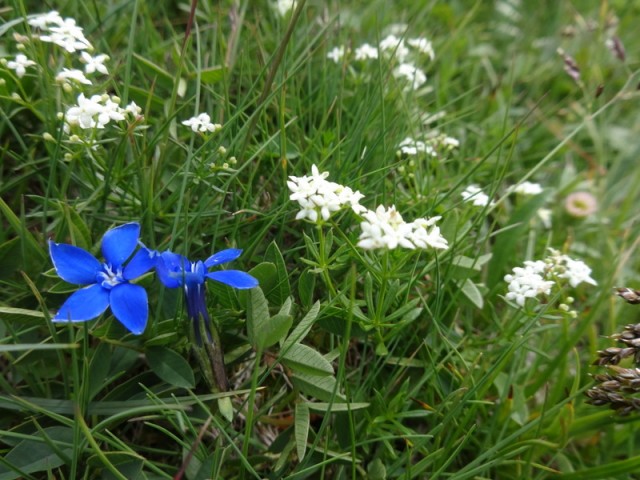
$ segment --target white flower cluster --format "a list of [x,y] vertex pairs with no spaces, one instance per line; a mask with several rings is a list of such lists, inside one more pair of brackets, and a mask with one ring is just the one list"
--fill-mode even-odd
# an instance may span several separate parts
[[504,280],[509,283],[505,299],[514,301],[519,305],[523,307],[527,298],[534,298],[541,294],[549,295],[552,289],[561,279],[567,281],[571,287],[575,288],[582,283],[597,285],[596,281],[591,276],[591,270],[582,260],[575,260],[565,254],[561,254],[555,250],[551,249],[551,255],[544,260],[530,261],[524,261],[524,267],[516,267],[512,269],[513,273],[505,276]]
[[284,17],[289,11],[293,10],[296,6],[296,0],[276,0],[273,6],[280,16]]
[[124,121],[130,114],[134,119],[141,113],[141,109],[133,102],[124,108],[119,107],[120,98],[114,96],[110,96],[106,94],[100,95],[94,95],[88,98],[82,92],[77,98],[77,104],[69,108],[64,115],[65,124],[64,129],[66,133],[70,132],[71,127],[77,126],[83,129],[103,129],[110,121]]
[[519,184],[513,188],[513,192],[517,194],[526,195],[537,195],[542,193],[543,189],[541,185],[537,183],[533,183],[528,181],[526,181]]
[[461,193],[463,200],[467,202],[472,202],[473,206],[487,207],[491,207],[495,205],[495,204],[478,186],[474,185],[470,185]]
[[387,209],[381,204],[375,211],[368,210],[362,215],[364,220],[361,224],[362,232],[359,239],[358,246],[364,249],[394,249],[400,247],[411,249],[425,249],[429,247],[439,249],[448,249],[448,241],[441,235],[439,227],[434,224],[442,217],[422,218],[406,223],[394,205]]
[[455,138],[444,135],[438,135],[425,141],[420,140],[416,140],[410,137],[406,137],[398,146],[398,153],[413,156],[423,153],[432,156],[437,156],[437,150],[449,151],[459,146],[459,141]]
[[29,25],[40,30],[47,34],[42,34],[38,37],[41,41],[55,44],[63,48],[70,53],[85,50],[92,50],[93,48],[89,41],[85,37],[82,28],[76,25],[76,21],[72,18],[62,18],[57,11],[52,11],[45,14],[35,15],[28,20]]
[[[435,56],[432,44],[428,39],[421,37],[404,39],[391,34],[381,40],[377,47],[368,43],[364,43],[354,49],[353,56],[354,60],[358,61],[377,60],[382,54],[388,58],[395,58],[399,63],[393,71],[394,76],[407,81],[407,89],[419,89],[427,80],[426,74],[409,58],[416,54],[428,56],[431,61]],[[336,46],[326,54],[328,58],[338,64],[350,51],[344,46]]]
[[208,132],[212,133],[216,132],[222,128],[222,124],[216,124],[211,122],[210,116],[206,113],[202,113],[189,119],[181,122],[182,124],[191,128],[193,132],[200,132],[204,133]]
[[312,175],[300,177],[290,176],[287,184],[291,192],[290,199],[299,203],[301,209],[296,216],[296,219],[307,219],[312,222],[317,222],[320,218],[325,221],[329,219],[332,213],[338,211],[346,206],[351,208],[356,213],[361,213],[367,210],[358,202],[365,196],[358,191],[354,192],[351,188],[326,180],[330,172],[320,173],[316,165],[312,165]]

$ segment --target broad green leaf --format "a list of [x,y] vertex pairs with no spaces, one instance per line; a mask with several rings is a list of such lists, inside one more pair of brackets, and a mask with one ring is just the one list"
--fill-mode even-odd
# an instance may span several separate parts
[[290,300],[286,302],[281,312],[270,318],[267,301],[261,288],[257,287],[248,291],[249,300],[247,307],[247,326],[249,341],[257,350],[262,350],[276,343],[285,336],[291,327],[292,321],[292,317],[286,313],[282,313],[291,308]]
[[313,294],[315,286],[316,276],[307,269],[299,275],[298,280],[298,292],[300,299],[301,305],[308,308],[312,304],[313,300]]
[[297,403],[295,409],[295,423],[294,425],[295,431],[296,449],[299,462],[304,458],[306,452],[308,436],[310,425],[310,420],[308,404],[306,403]]
[[215,83],[219,82],[224,78],[226,67],[222,66],[210,67],[212,68],[203,69],[198,72],[191,73],[189,78],[197,78],[199,73],[200,82],[204,83]]
[[291,377],[294,386],[307,395],[311,396],[323,401],[331,402],[334,389],[336,390],[334,399],[337,401],[341,400],[343,401],[347,399],[336,389],[336,378],[332,376],[325,376],[309,375],[304,373],[296,372]]
[[273,303],[277,305],[281,304],[291,295],[291,291],[285,261],[276,243],[272,242],[267,249],[265,255],[266,260],[274,264],[276,268],[276,283],[273,289],[269,291],[263,288],[268,299]]
[[152,347],[146,350],[146,356],[151,370],[160,378],[171,385],[183,388],[192,388],[196,385],[193,371],[185,359],[173,350],[162,347]]
[[483,296],[477,286],[468,278],[466,278],[460,287],[462,292],[477,308],[482,309],[484,302]]
[[[73,444],[73,430],[67,427],[56,426],[46,428],[32,435],[39,440],[24,440],[20,442],[5,455],[3,461],[0,465],[0,480],[11,480],[23,477],[4,464],[11,465],[26,474],[48,471],[52,470],[65,464],[65,460],[58,455],[53,447],[54,444],[63,456],[71,459],[73,449],[67,445]],[[47,442],[43,441],[46,437]]]
[[293,330],[287,338],[282,346],[282,350],[285,351],[294,343],[300,342],[306,337],[317,317],[320,309],[320,303],[318,300],[311,308],[305,316]]
[[312,375],[326,376],[334,373],[331,363],[324,358],[320,353],[308,346],[298,343],[294,343],[286,350],[284,350],[284,354],[281,359],[284,364],[295,372],[300,372]]
[[290,315],[276,314],[276,315],[267,320],[261,327],[259,332],[257,345],[258,349],[265,349],[275,344],[286,336],[292,324],[292,318]]
[[[144,463],[144,458],[130,452],[120,451],[118,452],[103,452],[102,455],[107,458],[113,467],[128,480],[143,480],[147,478],[144,474],[142,470]],[[89,458],[87,462],[94,467],[103,469],[101,478],[104,480],[120,480],[120,478],[115,476],[114,473],[104,468],[101,457],[94,455]]]
[[268,294],[277,288],[277,269],[275,264],[270,262],[262,262],[247,272],[258,280],[261,289],[265,293],[265,297],[271,300],[273,304],[279,305],[283,303],[284,299],[282,302],[277,302]]
[[380,458],[375,458],[367,467],[368,480],[386,480],[387,476],[386,468]]

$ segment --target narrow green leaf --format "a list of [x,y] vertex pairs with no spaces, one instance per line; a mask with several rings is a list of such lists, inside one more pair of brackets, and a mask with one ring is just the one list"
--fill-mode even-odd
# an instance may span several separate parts
[[192,388],[196,385],[193,371],[185,359],[173,350],[163,347],[152,347],[146,350],[146,356],[151,370],[160,378],[171,385],[183,388]]
[[45,350],[72,349],[77,349],[81,345],[77,344],[11,344],[9,345],[0,345],[0,353],[20,351]]
[[310,420],[308,404],[306,403],[297,403],[295,409],[295,424],[294,424],[296,444],[296,449],[299,462],[304,458],[306,452],[308,436],[310,425]]
[[282,350],[285,351],[294,343],[298,343],[304,339],[310,330],[316,320],[320,310],[320,303],[318,300],[309,311],[287,338],[282,346]]
[[312,375],[326,376],[334,373],[331,363],[324,358],[320,353],[308,346],[298,343],[294,343],[285,351],[281,359],[282,363],[296,372],[300,372]]
[[[204,83],[215,83],[219,82],[224,78],[226,67],[222,66],[218,66],[200,70],[199,75],[200,81]],[[192,78],[196,78],[199,72],[195,72],[189,75]]]
[[370,406],[370,403],[364,402],[347,403],[339,402],[333,403],[333,404],[321,402],[307,402],[307,407],[311,410],[322,412],[341,412],[357,410],[367,408]]

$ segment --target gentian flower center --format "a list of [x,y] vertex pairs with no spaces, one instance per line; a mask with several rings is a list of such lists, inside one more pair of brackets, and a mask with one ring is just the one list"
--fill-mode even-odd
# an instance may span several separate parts
[[125,283],[126,281],[123,277],[123,272],[121,267],[118,267],[114,272],[114,268],[109,264],[102,264],[102,270],[97,273],[96,278],[96,283],[100,284],[104,288],[110,290],[115,286],[121,283]]

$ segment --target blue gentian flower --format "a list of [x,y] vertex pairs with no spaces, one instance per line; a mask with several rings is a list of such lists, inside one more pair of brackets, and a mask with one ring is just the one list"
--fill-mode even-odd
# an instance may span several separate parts
[[105,262],[101,263],[92,254],[81,248],[66,244],[59,244],[49,240],[49,249],[51,258],[58,275],[67,282],[85,287],[75,292],[67,299],[53,319],[54,322],[80,322],[94,319],[100,315],[110,306],[115,318],[134,334],[141,334],[145,328],[148,316],[148,303],[146,290],[141,286],[129,282],[148,271],[155,265],[155,259],[148,249],[142,248],[134,255],[126,266],[124,264],[132,255],[138,244],[140,224],[133,222],[108,230],[103,237],[101,247]]
[[[156,270],[161,281],[167,288],[175,288],[182,287],[184,290],[188,317],[193,320],[195,325],[196,340],[200,345],[201,341],[199,327],[200,318],[205,319],[205,325],[209,326],[210,320],[206,306],[206,296],[205,283],[206,279],[217,281],[238,289],[249,289],[258,286],[258,281],[248,273],[236,270],[223,270],[210,272],[206,269],[235,260],[243,251],[239,249],[227,249],[214,254],[204,261],[200,260],[193,262],[181,255],[168,251],[158,254],[156,265]],[[210,338],[212,332],[207,332]]]

